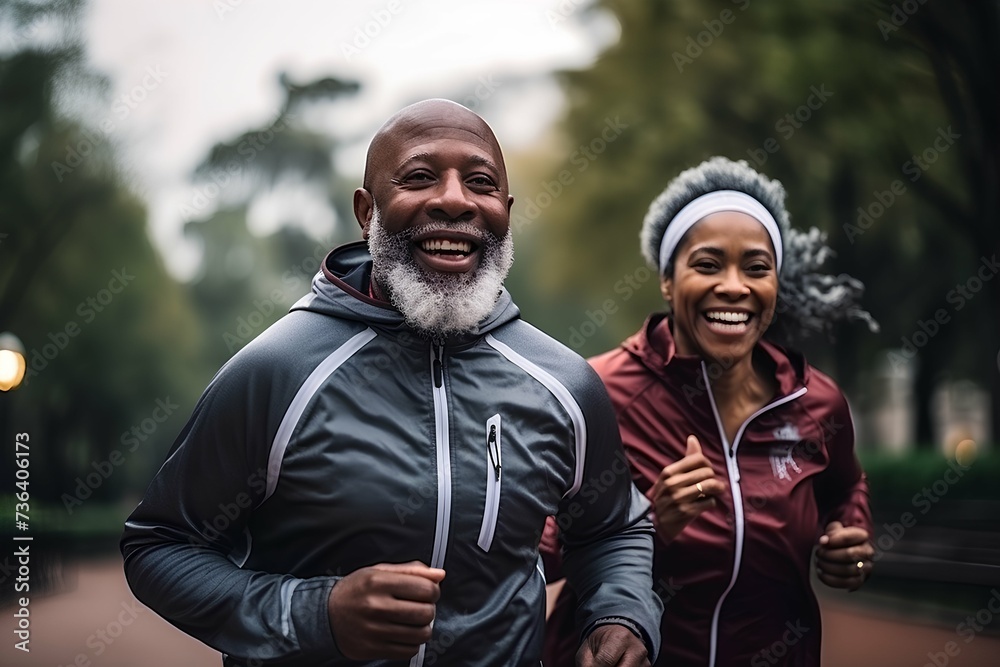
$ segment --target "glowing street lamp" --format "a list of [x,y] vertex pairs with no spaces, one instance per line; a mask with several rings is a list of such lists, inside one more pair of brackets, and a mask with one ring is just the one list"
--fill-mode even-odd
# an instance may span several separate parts
[[25,350],[19,338],[10,332],[5,332],[0,335],[0,391],[7,392],[19,386],[24,377],[26,369]]

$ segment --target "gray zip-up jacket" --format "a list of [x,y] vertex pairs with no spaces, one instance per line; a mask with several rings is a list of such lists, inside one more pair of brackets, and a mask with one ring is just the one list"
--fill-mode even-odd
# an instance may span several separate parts
[[363,242],[334,249],[314,280],[312,293],[232,358],[213,379],[139,505],[126,522],[122,545],[127,579],[136,596],[176,626],[225,654],[224,665],[347,665],[331,632],[327,598],[343,575],[380,562],[420,561],[446,570],[431,641],[422,646],[410,665],[537,665],[542,646],[545,582],[537,548],[547,515],[559,514],[565,549],[565,569],[581,599],[578,621],[585,630],[609,617],[623,617],[642,632],[652,654],[658,649],[661,606],[651,587],[652,531],[644,498],[636,491],[624,462],[615,417],[601,381],[582,358],[523,321],[506,290],[477,334],[432,343],[407,327],[397,311],[367,296],[371,262]]

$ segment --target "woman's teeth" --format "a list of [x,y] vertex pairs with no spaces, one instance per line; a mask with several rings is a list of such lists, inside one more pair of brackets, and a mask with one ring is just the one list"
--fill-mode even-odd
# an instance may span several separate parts
[[744,323],[748,321],[751,316],[745,312],[735,312],[713,311],[711,312],[706,312],[705,315],[710,321],[735,324]]

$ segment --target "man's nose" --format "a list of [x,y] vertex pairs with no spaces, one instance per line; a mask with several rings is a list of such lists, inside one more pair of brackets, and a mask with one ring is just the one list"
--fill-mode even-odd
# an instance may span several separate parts
[[434,219],[444,219],[458,222],[470,220],[474,214],[474,207],[461,175],[453,171],[448,171],[441,175],[439,183],[435,186],[432,196],[427,202],[428,212]]

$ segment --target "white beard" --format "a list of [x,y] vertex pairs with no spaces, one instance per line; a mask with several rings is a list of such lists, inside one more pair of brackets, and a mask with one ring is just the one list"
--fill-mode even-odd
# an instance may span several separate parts
[[[439,337],[476,331],[479,323],[489,315],[498,300],[506,277],[513,262],[513,243],[510,229],[502,239],[466,223],[446,223],[448,229],[473,235],[480,239],[480,262],[477,269],[466,274],[429,273],[420,266],[412,254],[410,240],[425,228],[410,228],[396,234],[389,234],[381,223],[379,208],[375,204],[369,230],[368,247],[373,260],[373,277],[410,326],[432,337]],[[445,224],[433,226],[440,229]]]

